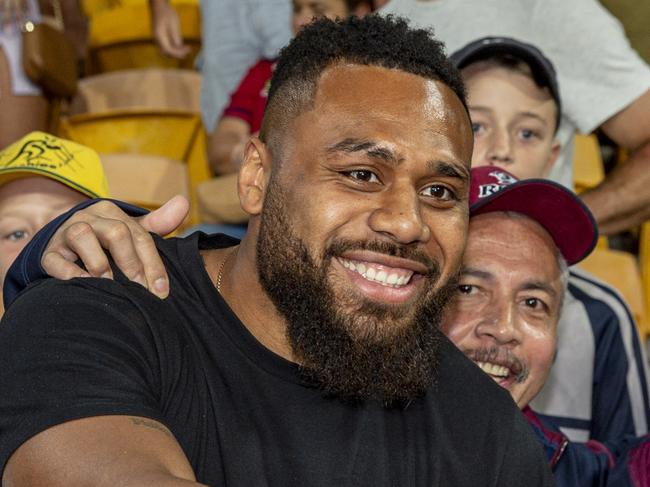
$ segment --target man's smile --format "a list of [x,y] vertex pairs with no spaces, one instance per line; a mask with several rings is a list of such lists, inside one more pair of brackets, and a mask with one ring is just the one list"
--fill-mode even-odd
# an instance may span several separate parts
[[400,288],[407,285],[413,275],[413,271],[402,269],[396,269],[373,263],[356,261],[339,258],[339,261],[348,269],[358,273],[368,281],[376,282],[382,285],[396,288]]
[[364,296],[375,301],[393,304],[400,304],[412,299],[421,292],[419,284],[428,270],[423,264],[410,260],[372,252],[353,252],[345,257],[338,256],[335,260],[347,271],[346,273],[353,284]]
[[511,383],[514,376],[509,368],[503,365],[487,362],[475,361],[476,364],[499,385],[505,388]]
[[522,383],[528,376],[528,369],[520,359],[510,352],[494,347],[486,349],[480,349],[472,351],[466,351],[465,353],[479,368],[493,379],[496,383],[505,388],[507,388],[516,383]]

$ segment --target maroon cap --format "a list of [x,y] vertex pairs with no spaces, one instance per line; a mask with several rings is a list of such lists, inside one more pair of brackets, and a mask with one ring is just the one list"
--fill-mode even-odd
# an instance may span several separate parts
[[490,212],[511,211],[525,215],[537,222],[548,231],[558,248],[569,265],[573,265],[589,255],[597,243],[598,231],[595,221],[590,211],[572,191],[552,181],[544,179],[533,179],[519,180],[504,169],[494,166],[472,167],[469,201],[471,217]]

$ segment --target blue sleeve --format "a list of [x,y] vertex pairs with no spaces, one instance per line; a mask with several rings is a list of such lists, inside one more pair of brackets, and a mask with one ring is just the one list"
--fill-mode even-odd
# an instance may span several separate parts
[[628,435],[635,435],[635,429],[631,398],[629,392],[627,380],[628,371],[630,366],[619,325],[616,321],[616,316],[604,310],[599,310],[595,306],[588,310],[590,318],[594,326],[596,349],[594,369],[594,381],[592,401],[592,423],[591,438],[600,441],[612,440]]
[[[5,278],[3,289],[3,298],[5,309],[11,304],[18,294],[30,284],[38,280],[49,277],[41,266],[41,260],[44,252],[50,240],[61,225],[65,221],[75,213],[102,200],[100,199],[90,199],[79,204],[56,218],[43,227],[20,253],[10,268]],[[147,210],[117,200],[107,199],[115,204],[130,216],[140,216],[146,214]]]
[[628,436],[613,442],[602,443],[591,440],[586,443],[570,442],[554,424],[537,415],[532,419],[530,413],[526,413],[526,418],[541,444],[552,469],[557,487],[591,487],[596,486],[627,487],[648,485],[650,470],[650,435],[639,437]]
[[[592,407],[592,425],[591,438],[601,441],[615,440],[628,435],[634,436],[648,432],[648,409],[647,380],[640,350],[640,342],[637,329],[627,306],[621,301],[621,312],[625,313],[627,319],[623,319],[606,301],[602,300],[587,308],[592,324],[596,345]],[[625,339],[626,331],[629,336]]]

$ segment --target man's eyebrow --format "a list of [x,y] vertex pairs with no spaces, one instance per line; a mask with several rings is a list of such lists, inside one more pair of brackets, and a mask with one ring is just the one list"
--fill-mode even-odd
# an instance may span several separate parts
[[543,281],[535,280],[531,280],[525,282],[520,289],[523,290],[539,290],[545,292],[553,297],[557,297],[558,293],[549,283]]
[[401,160],[397,158],[395,154],[388,148],[379,146],[377,142],[365,139],[348,138],[327,148],[326,153],[331,154],[338,152],[352,153],[357,152],[365,152],[368,156],[382,160],[393,165],[398,165]]
[[454,162],[445,161],[441,161],[427,161],[427,170],[437,176],[442,176],[456,178],[466,182],[470,177],[469,166],[461,162],[453,161]]
[[493,280],[494,276],[492,273],[471,267],[463,266],[460,271],[460,277],[468,276],[478,278],[484,280]]

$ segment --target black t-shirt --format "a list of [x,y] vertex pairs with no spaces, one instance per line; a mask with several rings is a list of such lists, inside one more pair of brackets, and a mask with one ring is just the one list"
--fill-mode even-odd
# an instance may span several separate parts
[[512,399],[443,337],[436,380],[424,397],[399,410],[387,410],[373,402],[356,406],[323,397],[318,389],[302,384],[296,366],[264,348],[235,316],[213,287],[198,250],[233,244],[225,237],[194,236],[157,242],[171,278],[171,294],[166,300],[159,300],[142,287],[119,277],[117,282],[102,279],[48,280],[37,283],[17,298],[0,327],[0,465],[2,469],[13,451],[36,433],[66,421],[84,417],[119,414],[148,417],[163,423],[172,431],[190,461],[198,480],[213,486],[492,486],[549,485],[553,483],[542,450]]

